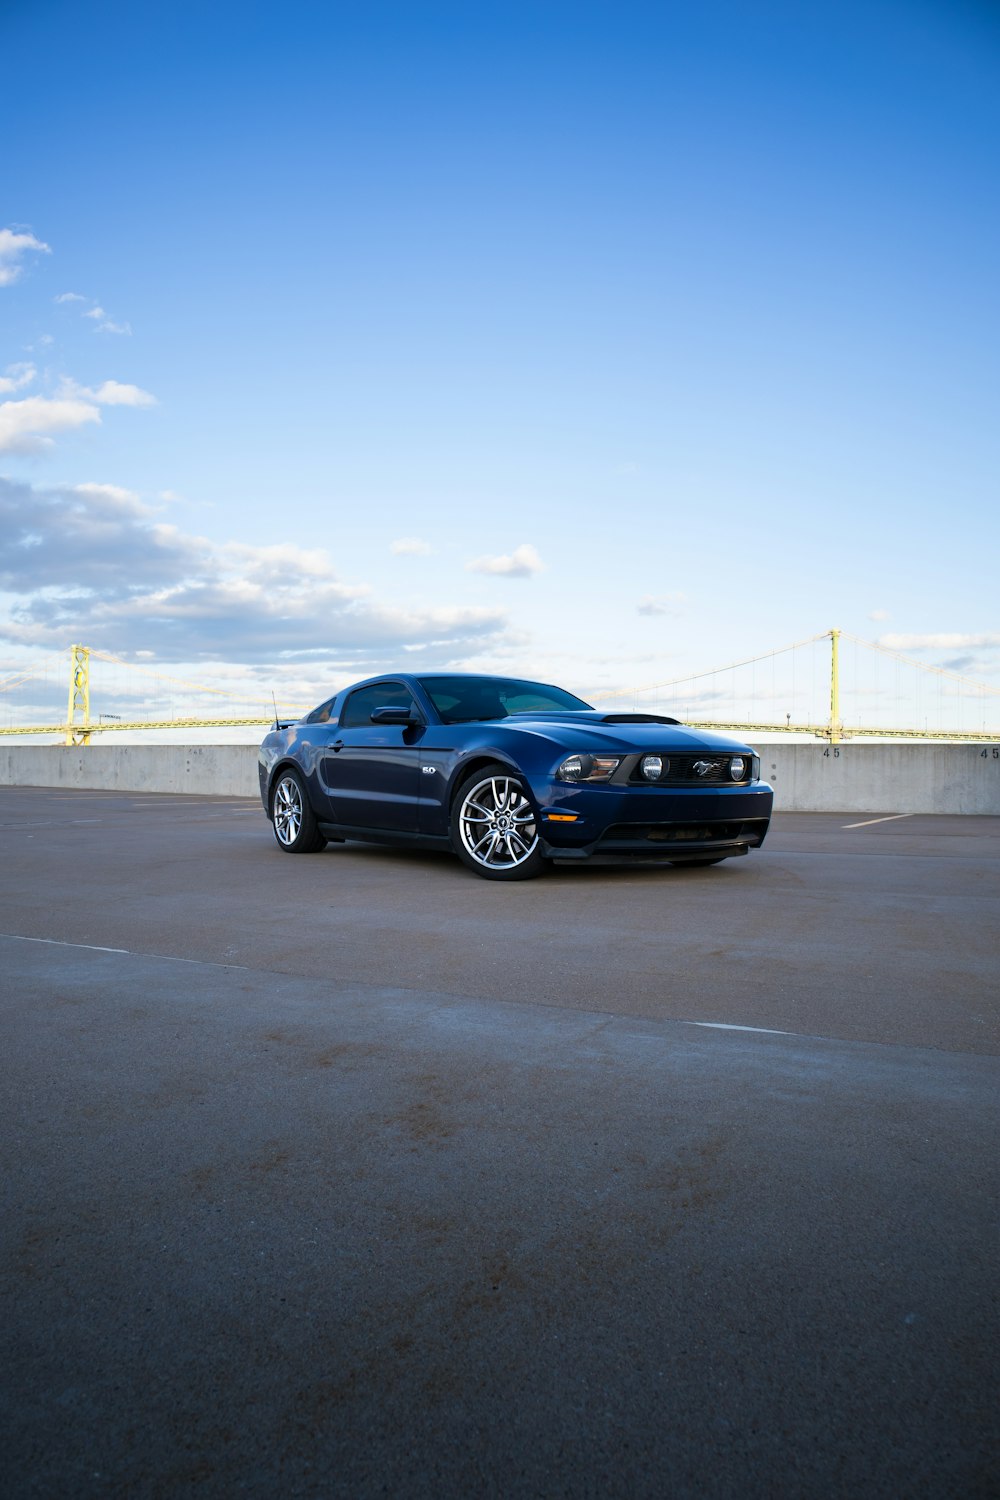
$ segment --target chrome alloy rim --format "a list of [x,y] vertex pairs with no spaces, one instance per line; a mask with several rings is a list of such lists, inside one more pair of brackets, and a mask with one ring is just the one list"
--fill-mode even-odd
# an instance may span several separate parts
[[518,783],[509,777],[495,776],[483,780],[466,795],[460,811],[459,822],[462,843],[473,860],[489,869],[512,869],[525,862],[535,850],[538,842],[535,814]]
[[302,797],[297,781],[291,777],[284,777],[279,782],[275,791],[273,803],[273,819],[276,836],[281,844],[288,846],[294,843],[300,831],[303,815]]

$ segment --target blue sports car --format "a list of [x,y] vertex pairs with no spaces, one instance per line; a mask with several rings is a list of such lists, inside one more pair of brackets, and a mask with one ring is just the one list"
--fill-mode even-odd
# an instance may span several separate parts
[[771,787],[760,780],[760,759],[743,743],[687,727],[675,719],[637,712],[602,713],[559,687],[498,676],[401,674],[375,678],[345,689],[294,723],[277,723],[260,746],[260,793],[280,850],[308,854],[346,839],[450,849],[480,877],[513,881],[539,875],[551,860],[654,861],[709,866],[763,844],[774,801]]

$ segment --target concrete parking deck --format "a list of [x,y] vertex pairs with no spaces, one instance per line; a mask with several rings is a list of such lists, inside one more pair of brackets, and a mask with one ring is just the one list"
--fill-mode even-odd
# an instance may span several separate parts
[[525,885],[491,886],[446,857],[346,846],[296,860],[278,852],[259,807],[248,801],[1,788],[5,1073],[0,1109],[3,1148],[0,1489],[19,1496],[995,1496],[1000,1490],[997,1270],[1000,818],[779,815],[765,850],[708,870],[565,869]]

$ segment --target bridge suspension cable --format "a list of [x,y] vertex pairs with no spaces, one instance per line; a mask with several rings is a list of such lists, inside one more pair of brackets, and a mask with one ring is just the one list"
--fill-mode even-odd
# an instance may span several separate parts
[[[637,708],[642,694],[667,693],[667,704],[662,709],[695,726],[762,734],[793,732],[836,742],[862,736],[962,740],[1000,740],[1000,727],[987,721],[1000,688],[947,668],[923,662],[894,649],[839,630],[830,630],[728,664],[631,688],[592,689],[583,696],[600,703],[631,696]],[[88,744],[93,734],[121,731],[263,727],[278,714],[296,718],[312,705],[267,697],[256,682],[246,691],[191,680],[99,649],[72,646],[68,703],[62,687],[63,721],[44,723],[40,720],[58,716],[53,659],[21,667],[0,679],[0,694],[6,699],[8,723],[0,729],[0,736],[63,734],[67,744]],[[10,709],[12,692],[37,679],[45,683],[33,700],[34,723],[14,725]],[[99,681],[100,713],[92,713],[90,669],[92,660],[125,670],[125,685]],[[202,694],[213,698],[222,712],[212,717],[197,712]],[[936,682],[937,693],[922,695],[920,683]],[[891,661],[890,682],[878,663]],[[154,692],[143,686],[147,681],[161,686]]]
[[[987,696],[1000,696],[1000,689],[946,668],[934,666],[839,629],[831,629],[782,647],[725,665],[636,687],[596,691],[592,694],[601,702],[629,696],[637,706],[644,694],[666,692],[685,687],[693,689],[684,707],[671,707],[669,711],[700,727],[736,729],[760,732],[799,732],[823,738],[835,744],[847,737],[872,735],[917,738],[981,739],[998,737],[986,724],[985,705]],[[937,693],[936,714],[941,726],[932,730],[926,718],[922,729],[916,721],[921,708],[921,675],[936,681],[944,689],[954,683],[954,692]],[[892,661],[895,668],[895,691],[889,690],[890,710],[877,725],[861,722],[875,701],[885,704],[887,690],[879,685],[877,665],[881,657]],[[798,710],[800,681],[796,670],[802,649],[812,647],[806,675],[813,685],[806,685],[806,716]],[[816,647],[822,642],[829,642],[823,707],[817,679]],[[875,686],[865,685],[858,663],[859,647],[872,653],[875,666]],[[731,681],[725,694],[693,686],[731,673]],[[782,724],[778,715],[761,713],[762,702],[774,704],[782,698],[791,708]],[[844,679],[842,644],[849,642],[852,649],[853,673],[848,683]],[[775,660],[790,655],[790,669],[779,686],[775,672]],[[771,662],[770,686],[758,684],[758,665]],[[915,673],[909,692],[904,694],[900,673],[903,667]],[[950,707],[958,720],[974,718],[978,723],[945,722],[943,716]],[[733,714],[723,722],[717,713],[723,697]],[[737,691],[737,672],[750,669],[742,694]],[[693,704],[714,705],[715,717],[700,714]],[[844,713],[845,703],[855,710],[849,723]],[[912,721],[892,724],[908,711]],[[736,708],[740,700],[746,707],[742,718]],[[672,696],[682,704],[686,701],[675,691]]]
[[756,656],[722,666],[647,685],[601,693],[601,697],[607,699],[660,690],[763,662],[821,640],[830,638],[832,632],[826,631],[791,644]]
[[[93,658],[117,665],[144,676],[185,687],[195,692],[219,696],[242,702],[253,701],[256,695],[231,691],[167,674],[134,662],[129,662],[108,653],[93,649],[89,652]],[[260,700],[266,704],[268,700],[265,694]]]
[[0,692],[6,692],[24,684],[29,681],[45,677],[51,669],[51,663],[43,661],[20,668],[7,677],[0,679]]
[[841,631],[842,637],[916,670],[952,680],[978,692],[1000,696],[1000,686],[994,686],[955,672],[949,669],[918,661],[895,650],[853,635],[849,632]]

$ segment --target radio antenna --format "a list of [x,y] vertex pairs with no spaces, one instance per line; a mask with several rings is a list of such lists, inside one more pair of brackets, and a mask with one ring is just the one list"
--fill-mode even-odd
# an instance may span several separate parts
[[275,720],[275,729],[278,729],[278,714],[276,702],[275,691],[272,685],[272,700],[274,708]]

